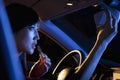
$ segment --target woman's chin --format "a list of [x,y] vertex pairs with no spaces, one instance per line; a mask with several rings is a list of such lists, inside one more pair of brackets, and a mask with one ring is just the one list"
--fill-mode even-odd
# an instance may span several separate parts
[[30,51],[26,51],[28,52],[26,53],[31,55],[35,52],[34,51],[32,48]]

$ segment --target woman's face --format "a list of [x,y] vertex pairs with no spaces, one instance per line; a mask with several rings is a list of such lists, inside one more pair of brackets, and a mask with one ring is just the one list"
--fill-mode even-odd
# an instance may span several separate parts
[[15,34],[15,38],[17,46],[19,52],[25,52],[29,54],[33,54],[35,47],[36,49],[37,40],[41,39],[40,38],[38,32],[38,27],[39,29],[38,24],[40,23],[36,23],[36,24],[29,26],[26,27],[22,29],[18,32]]

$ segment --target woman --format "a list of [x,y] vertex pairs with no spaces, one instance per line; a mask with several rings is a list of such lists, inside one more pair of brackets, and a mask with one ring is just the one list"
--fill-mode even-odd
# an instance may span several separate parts
[[40,19],[37,13],[31,8],[21,4],[14,3],[9,5],[5,8],[7,9],[8,17],[9,17],[13,32],[14,32],[14,35],[17,47],[18,53],[22,62],[22,64],[23,64],[26,77],[33,78],[38,78],[45,74],[47,72],[51,65],[51,62],[47,55],[41,52],[41,51],[39,47],[39,52],[41,53],[40,56],[39,60],[35,63],[31,69],[31,70],[29,73],[26,68],[27,64],[26,58],[26,54],[33,54],[34,50],[35,49],[37,44],[37,40],[41,39],[40,38],[38,32],[38,30],[40,26]]

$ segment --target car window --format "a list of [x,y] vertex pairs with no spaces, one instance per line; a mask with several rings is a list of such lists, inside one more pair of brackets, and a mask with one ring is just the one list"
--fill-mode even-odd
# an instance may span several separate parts
[[[67,52],[60,46],[58,44],[45,34],[41,32],[39,32],[40,36],[40,40],[38,40],[38,44],[41,48],[44,53],[48,55],[52,62],[53,63],[55,64],[58,63],[58,62]],[[33,61],[37,61],[39,57],[38,55],[39,55],[37,51],[37,49],[35,49],[35,51],[33,55],[29,55],[28,58],[28,60]]]

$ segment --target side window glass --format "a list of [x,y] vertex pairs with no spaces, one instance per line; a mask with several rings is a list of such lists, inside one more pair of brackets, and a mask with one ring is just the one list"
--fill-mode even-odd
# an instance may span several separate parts
[[[38,40],[38,44],[41,48],[43,52],[43,53],[47,54],[49,58],[50,58],[53,65],[58,63],[58,62],[67,52],[62,48],[60,47],[62,46],[60,46],[54,41],[43,33],[39,32],[40,36],[40,40]],[[39,54],[36,48],[35,51],[33,55],[28,55],[27,59],[29,60],[27,61],[33,61],[33,62],[38,60],[39,56],[38,57]]]

